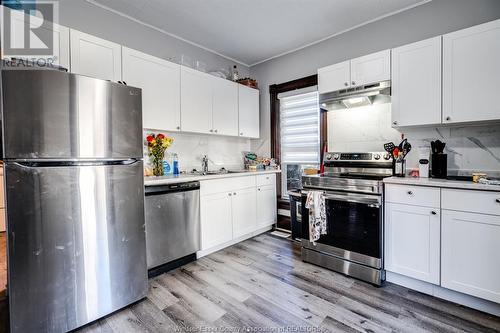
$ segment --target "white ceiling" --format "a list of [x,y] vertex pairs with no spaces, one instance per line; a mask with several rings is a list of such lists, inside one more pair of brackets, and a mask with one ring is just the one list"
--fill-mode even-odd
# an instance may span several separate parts
[[310,45],[360,26],[430,1],[431,0],[251,0],[86,0],[89,2],[186,41],[245,65],[253,65]]

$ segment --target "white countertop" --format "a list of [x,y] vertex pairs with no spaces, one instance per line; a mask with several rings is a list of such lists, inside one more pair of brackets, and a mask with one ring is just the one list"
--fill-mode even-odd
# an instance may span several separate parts
[[437,187],[445,188],[468,189],[472,190],[493,191],[500,191],[500,185],[491,185],[475,183],[471,181],[463,181],[442,179],[430,178],[399,177],[389,177],[384,179],[384,183],[391,184],[414,185],[420,186]]
[[155,176],[145,177],[144,180],[145,186],[155,186],[171,184],[184,182],[195,181],[211,180],[212,179],[229,178],[247,176],[252,176],[264,174],[272,174],[281,173],[281,170],[265,170],[261,171],[244,171],[235,173],[231,173],[211,175],[180,174],[176,176],[172,175],[156,177]]

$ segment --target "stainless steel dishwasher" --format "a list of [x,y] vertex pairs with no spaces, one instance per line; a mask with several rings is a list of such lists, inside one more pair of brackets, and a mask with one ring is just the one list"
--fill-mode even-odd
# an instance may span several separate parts
[[196,259],[196,253],[200,248],[200,205],[199,182],[186,182],[183,183],[146,187],[145,192],[146,239],[147,257],[147,264],[150,277],[180,266]]

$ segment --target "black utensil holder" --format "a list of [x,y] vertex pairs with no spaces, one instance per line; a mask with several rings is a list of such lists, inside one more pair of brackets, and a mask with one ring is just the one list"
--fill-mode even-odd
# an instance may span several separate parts
[[406,173],[406,162],[404,159],[400,161],[397,161],[393,159],[392,172],[393,170],[393,176],[400,177],[405,177]]
[[439,154],[432,154],[431,157],[431,174],[433,178],[447,179],[447,154],[441,154],[437,153]]

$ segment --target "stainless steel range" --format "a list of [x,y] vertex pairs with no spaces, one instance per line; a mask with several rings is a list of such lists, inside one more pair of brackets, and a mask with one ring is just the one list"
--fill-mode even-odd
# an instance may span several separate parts
[[[382,152],[356,153],[333,153],[325,153],[325,172],[319,175],[303,176],[302,207],[302,260],[369,282],[376,285],[381,285],[385,278],[383,267],[383,179],[392,175],[392,164],[389,154]],[[309,241],[309,211],[304,206],[308,191],[323,191],[325,198],[325,202],[327,222],[327,233],[314,243]]]

